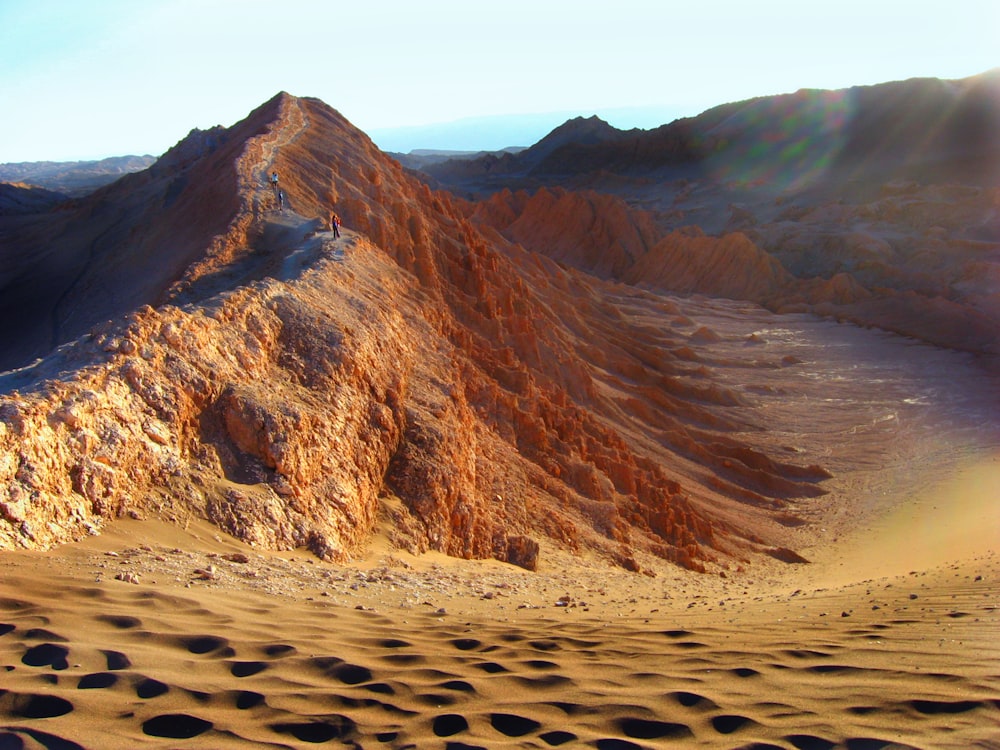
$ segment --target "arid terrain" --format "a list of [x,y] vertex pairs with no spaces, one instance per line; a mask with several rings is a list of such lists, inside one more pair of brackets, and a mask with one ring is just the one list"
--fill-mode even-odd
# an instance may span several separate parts
[[[996,158],[996,75],[958,82],[915,82],[733,104],[655,131],[612,132],[596,121],[571,122],[525,152],[401,166],[322,101],[280,94],[232,127],[193,132],[150,167],[68,202],[12,186],[0,229],[5,264],[0,274],[0,748],[511,747],[1000,748],[1000,608],[999,184],[985,164]],[[753,139],[796,155],[779,170]],[[330,210],[343,219],[339,238],[329,228]],[[941,115],[917,127],[922,106]],[[874,132],[896,134],[880,152]],[[266,176],[278,171],[281,205]]]

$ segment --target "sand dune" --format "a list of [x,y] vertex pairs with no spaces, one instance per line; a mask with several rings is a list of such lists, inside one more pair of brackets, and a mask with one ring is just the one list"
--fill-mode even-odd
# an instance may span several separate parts
[[[809,576],[758,567],[751,576],[729,580],[665,568],[655,577],[637,575],[546,550],[547,569],[534,574],[493,561],[464,561],[438,556],[413,557],[376,546],[367,562],[339,568],[296,553],[263,555],[196,521],[186,531],[158,522],[122,521],[102,536],[52,553],[10,552],[1,559],[0,610],[0,748],[279,747],[634,747],[929,748],[996,747],[1000,733],[1000,560],[992,550],[971,548],[954,563],[936,564],[950,543],[948,527],[934,525],[933,508],[917,504],[907,509],[927,522],[922,549],[933,566],[872,578],[872,555],[814,566],[815,579],[837,577],[836,586],[796,587]],[[983,522],[978,508],[968,507],[964,522]],[[999,475],[995,461],[975,470]]]

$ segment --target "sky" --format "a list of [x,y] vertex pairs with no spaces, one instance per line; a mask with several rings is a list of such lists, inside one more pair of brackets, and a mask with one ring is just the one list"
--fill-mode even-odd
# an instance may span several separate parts
[[194,129],[233,124],[280,91],[323,99],[388,151],[437,146],[425,125],[447,123],[480,145],[457,143],[455,147],[492,149],[533,143],[568,117],[598,115],[620,128],[651,127],[728,102],[810,88],[836,89],[918,77],[962,78],[1000,67],[1000,3],[996,0],[603,0],[479,0],[86,0],[0,0],[0,162],[86,160],[126,154],[161,154]]

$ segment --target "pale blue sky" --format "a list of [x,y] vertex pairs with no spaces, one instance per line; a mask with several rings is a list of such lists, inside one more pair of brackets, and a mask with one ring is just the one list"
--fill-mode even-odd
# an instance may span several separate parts
[[[619,127],[652,126],[640,116],[615,113],[628,107],[670,113],[662,122],[730,101],[809,88],[837,88],[924,76],[958,79],[1000,66],[1000,3],[995,0],[742,0],[605,0],[507,0],[497,3],[462,0],[77,0],[0,0],[0,162],[87,159],[134,153],[160,154],[196,127],[233,124],[279,91],[321,98],[366,132],[481,116],[551,112],[603,116]],[[531,144],[483,143],[484,148]]]

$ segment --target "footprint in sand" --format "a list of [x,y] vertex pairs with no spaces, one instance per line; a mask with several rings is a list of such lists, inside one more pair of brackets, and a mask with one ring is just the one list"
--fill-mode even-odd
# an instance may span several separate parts
[[230,673],[237,678],[243,678],[255,675],[267,669],[268,665],[266,663],[258,661],[249,661],[245,662],[231,662]]
[[108,672],[87,674],[80,678],[77,688],[82,690],[87,689],[103,689],[113,687],[118,681],[118,676]]
[[181,642],[190,653],[201,655],[216,651],[220,651],[219,656],[234,656],[235,652],[230,648],[228,648],[228,642],[223,638],[215,636],[208,635],[204,636],[196,636],[182,639]]
[[698,694],[685,691],[677,691],[667,695],[666,697],[673,700],[682,706],[689,708],[696,708],[700,710],[713,710],[718,708],[718,705],[713,701],[705,697]]
[[747,717],[736,715],[720,715],[712,718],[711,723],[714,729],[721,734],[731,734],[749,725],[757,724],[753,720]]
[[9,692],[0,697],[0,707],[7,706],[3,713],[8,713],[13,716],[30,719],[47,719],[66,715],[74,710],[74,705],[69,701],[56,695],[38,694],[25,694]]
[[22,663],[34,667],[50,666],[56,670],[64,670],[68,668],[68,660],[69,648],[60,645],[49,643],[44,643],[28,649],[22,658]]
[[145,721],[142,726],[143,732],[148,735],[173,739],[188,739],[204,733],[213,727],[212,722],[186,714],[164,714]]
[[94,619],[109,624],[118,629],[130,629],[142,626],[142,621],[136,617],[124,615],[99,615]]
[[345,740],[357,734],[357,727],[354,721],[345,716],[337,715],[325,716],[323,721],[278,723],[270,725],[271,729],[280,734],[288,734],[303,742],[314,743],[325,743],[337,739]]
[[636,718],[622,718],[616,722],[623,733],[632,738],[641,739],[677,739],[694,736],[691,730],[686,724]]
[[837,743],[813,735],[801,734],[796,735],[789,735],[784,738],[787,741],[797,750],[831,750],[835,747]]
[[464,716],[457,714],[444,714],[436,717],[432,723],[432,729],[435,735],[439,737],[448,737],[468,730],[469,727],[468,722]]
[[559,746],[573,741],[579,738],[576,735],[570,732],[559,730],[542,733],[539,737],[550,746]]
[[167,684],[155,679],[144,677],[135,685],[136,694],[139,698],[146,699],[154,698],[167,693],[170,689]]
[[101,650],[101,653],[105,656],[107,664],[107,669],[111,671],[118,671],[126,669],[132,666],[132,662],[126,654],[117,651],[109,650]]
[[342,682],[348,685],[357,685],[362,683],[371,681],[373,677],[372,673],[368,668],[358,665],[348,663],[344,663],[335,667],[332,672],[335,677]]
[[266,696],[260,693],[249,691],[242,691],[238,693],[235,702],[236,708],[240,710],[247,710],[258,706],[266,702]]
[[48,750],[86,750],[81,745],[56,735],[34,729],[22,727],[0,727],[0,748],[9,748],[14,749],[28,747],[20,735],[24,735],[30,738],[39,746]]
[[494,729],[502,734],[512,737],[520,737],[536,731],[542,726],[540,722],[529,718],[517,715],[504,713],[492,713],[490,716],[490,722]]

